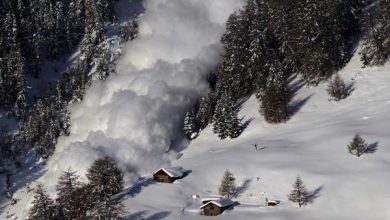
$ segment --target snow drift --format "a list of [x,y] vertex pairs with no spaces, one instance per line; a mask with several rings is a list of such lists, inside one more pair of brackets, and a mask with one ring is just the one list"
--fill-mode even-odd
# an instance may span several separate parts
[[177,149],[183,145],[181,136],[182,122],[185,113],[194,101],[207,91],[208,86],[205,77],[218,63],[222,50],[219,41],[220,37],[224,30],[225,23],[229,15],[241,5],[241,0],[210,0],[206,1],[192,0],[148,0],[143,2],[146,10],[140,23],[140,32],[138,38],[124,46],[125,50],[117,69],[118,74],[111,77],[106,82],[95,82],[88,90],[82,103],[71,106],[72,116],[71,136],[67,137],[60,137],[55,153],[48,163],[49,170],[43,181],[49,186],[56,183],[59,174],[70,167],[83,175],[93,160],[106,156],[113,156],[125,172],[126,180],[131,182],[135,177],[149,173],[155,170],[158,166],[165,165],[178,156]]

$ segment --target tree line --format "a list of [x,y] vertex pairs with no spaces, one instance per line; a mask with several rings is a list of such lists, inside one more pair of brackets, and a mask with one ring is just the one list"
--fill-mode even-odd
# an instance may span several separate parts
[[[20,123],[20,137],[14,137],[15,141],[22,141],[32,148],[42,157],[47,158],[53,152],[57,139],[60,135],[69,135],[70,119],[70,114],[67,109],[68,103],[81,101],[85,91],[94,79],[104,80],[115,71],[115,52],[111,50],[105,31],[107,26],[115,21],[114,5],[118,1],[100,0],[20,0],[14,1],[6,0],[0,2],[0,23],[5,24],[0,26],[0,108],[9,111]],[[50,94],[40,94],[36,100],[29,94],[28,80],[32,78],[40,78],[41,66],[45,60],[55,60],[76,50],[80,52],[72,63],[60,76],[55,85],[55,90]],[[134,20],[117,28],[122,42],[135,38],[137,31],[137,24]]]
[[[362,49],[361,56],[364,65],[378,65],[383,64],[389,59],[390,47],[390,15],[390,3],[385,0],[379,0],[373,10],[368,6],[373,2],[368,0],[339,0],[335,1],[295,0],[291,1],[279,0],[247,0],[243,8],[230,16],[226,24],[226,30],[221,39],[225,53],[215,72],[211,73],[209,79],[211,92],[202,98],[187,114],[184,121],[184,135],[189,139],[195,138],[204,127],[213,122],[213,131],[222,139],[228,137],[233,138],[239,136],[242,131],[240,120],[237,116],[237,104],[254,93],[259,100],[259,111],[268,123],[279,123],[287,121],[293,112],[293,108],[290,103],[293,95],[290,81],[293,76],[298,76],[308,85],[315,85],[329,78],[349,61],[360,38],[362,36]],[[340,77],[336,77],[330,83],[328,90],[331,99],[339,101],[347,97],[350,92]],[[232,127],[241,128],[231,132]]]
[[104,219],[116,220],[121,219],[124,211],[120,198],[114,198],[114,196],[122,191],[123,187],[123,174],[112,158],[96,159],[87,171],[86,176],[88,180],[87,184],[82,183],[78,174],[70,169],[63,172],[58,181],[56,186],[57,196],[55,200],[51,199],[49,195],[42,184],[37,185],[34,192],[34,199],[29,214],[29,219],[34,220],[65,220],[88,219],[94,219],[99,220]]

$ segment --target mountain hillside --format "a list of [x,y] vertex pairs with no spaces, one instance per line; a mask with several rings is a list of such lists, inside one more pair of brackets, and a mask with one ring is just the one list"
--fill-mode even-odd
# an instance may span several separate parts
[[[244,103],[239,114],[249,125],[238,139],[220,141],[209,127],[182,152],[182,156],[171,164],[175,166],[181,166],[190,171],[188,176],[172,184],[165,184],[143,181],[126,191],[126,206],[132,213],[128,219],[208,219],[199,215],[200,199],[193,199],[192,195],[198,195],[202,198],[218,194],[218,187],[225,169],[229,169],[236,178],[236,184],[243,187],[237,197],[232,199],[241,203],[216,219],[338,219],[342,220],[353,219],[386,219],[390,217],[390,213],[387,207],[390,202],[390,191],[387,184],[390,180],[389,167],[390,147],[389,126],[390,88],[386,85],[390,78],[390,66],[362,69],[357,54],[339,74],[354,88],[350,97],[339,103],[329,102],[325,83],[313,88],[301,87],[294,101],[299,109],[295,116],[284,125],[270,125],[258,114],[258,101],[253,97]],[[297,175],[301,177],[312,194],[312,203],[300,209],[286,197],[292,189],[292,185]],[[358,158],[348,153],[347,146],[355,133],[359,133],[369,143],[369,152]],[[281,201],[277,207],[264,207],[265,198]],[[255,150],[254,144],[259,147]]]
[[[8,86],[0,88],[0,190],[0,219],[61,220],[67,219],[88,220],[169,220],[221,219],[330,220],[390,220],[390,189],[390,159],[390,111],[390,37],[386,35],[390,29],[389,2],[385,0],[335,1],[307,1],[295,0],[290,2],[269,0],[96,0],[45,0],[39,5],[23,0],[16,2],[8,0],[0,8],[0,21],[7,21],[7,31],[0,35],[0,45],[10,45],[0,52],[0,84]],[[222,194],[232,200],[233,206],[217,217],[201,216],[202,199],[218,196]],[[169,173],[168,182],[185,172],[183,177],[169,184],[152,179],[159,169]],[[300,178],[308,191],[302,193],[303,205],[295,199],[301,191],[290,194]],[[363,151],[357,153],[350,142],[359,136],[364,138]],[[39,46],[35,52],[29,51],[31,42]],[[46,32],[54,36],[40,40]],[[275,203],[274,207],[266,206],[266,200]],[[3,39],[3,35],[12,40],[12,45]],[[336,96],[329,93],[331,85]],[[51,24],[42,30],[37,28]]]

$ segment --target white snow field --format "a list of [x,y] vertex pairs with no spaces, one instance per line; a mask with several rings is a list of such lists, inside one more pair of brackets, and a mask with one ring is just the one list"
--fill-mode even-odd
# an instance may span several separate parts
[[[326,93],[326,82],[314,88],[301,87],[297,92],[292,104],[297,111],[286,124],[272,125],[265,122],[258,112],[258,101],[253,97],[244,103],[239,114],[249,125],[238,139],[220,141],[209,126],[191,144],[180,142],[180,125],[184,114],[195,100],[207,92],[207,84],[203,77],[218,63],[222,50],[219,42],[227,17],[242,4],[241,0],[145,0],[144,4],[146,9],[140,24],[140,33],[137,39],[125,46],[123,55],[119,63],[118,72],[103,83],[96,82],[88,91],[83,102],[72,106],[72,121],[71,136],[60,138],[56,151],[42,171],[42,176],[31,185],[42,181],[54,197],[54,188],[59,174],[70,166],[84,178],[85,171],[94,159],[107,155],[114,157],[125,172],[127,188],[119,196],[123,198],[126,209],[126,220],[182,220],[205,219],[246,220],[258,219],[277,220],[350,220],[390,220],[390,85],[390,65],[362,69],[357,53],[340,73],[346,82],[353,84],[354,90],[348,99],[338,102],[330,102]],[[221,177],[227,168],[236,176],[236,184],[242,188],[234,199],[238,205],[217,217],[209,217],[198,215],[201,198],[217,195]],[[312,203],[300,208],[288,201],[287,196],[297,175],[301,176],[312,196]],[[15,193],[14,198],[22,199],[14,206],[1,207],[0,219],[6,219],[7,213],[16,213],[14,218],[25,219],[33,196],[24,188]],[[150,179],[153,173],[158,167],[181,166],[188,171],[186,177],[171,184],[156,183]],[[347,145],[357,131],[370,145],[370,152],[358,158],[348,153]],[[265,198],[281,201],[277,207],[264,207]],[[293,86],[299,88],[299,81],[294,79]],[[254,143],[259,147],[255,151]]]
[[[220,141],[213,133],[210,125],[182,153],[182,157],[172,163],[172,166],[181,166],[191,171],[188,176],[171,184],[166,184],[141,181],[136,187],[128,190],[125,204],[132,215],[127,219],[190,219],[224,219],[229,220],[246,219],[307,219],[342,220],[355,219],[385,220],[390,218],[390,134],[390,86],[390,65],[379,67],[361,69],[358,54],[340,73],[347,83],[354,83],[354,89],[350,97],[338,103],[328,101],[325,83],[313,88],[302,87],[294,99],[297,102],[306,101],[299,110],[286,124],[272,125],[265,122],[258,112],[258,102],[253,96],[243,105],[240,115],[245,120],[253,120],[238,139]],[[218,194],[218,187],[223,174],[227,168],[236,176],[236,184],[244,189],[233,200],[241,203],[218,217],[208,217],[199,215],[200,198]],[[308,189],[313,195],[311,204],[299,208],[287,198],[297,175],[301,176]],[[359,132],[370,145],[370,151],[359,158],[348,153],[347,146],[355,133]],[[282,202],[277,207],[264,207],[265,198]],[[192,195],[200,195],[199,199],[193,199]],[[253,144],[258,144],[257,152]]]

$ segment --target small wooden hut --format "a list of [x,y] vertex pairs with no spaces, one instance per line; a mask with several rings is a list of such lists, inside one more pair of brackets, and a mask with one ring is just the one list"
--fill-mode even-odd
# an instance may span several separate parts
[[227,198],[221,198],[223,199],[213,200],[205,204],[200,207],[201,211],[201,214],[207,216],[216,216],[220,215],[226,210],[230,208],[234,205],[234,202],[231,200]]
[[153,179],[158,182],[167,183],[172,183],[176,180],[182,178],[183,178],[184,174],[183,169],[182,167],[173,167],[169,168],[161,168],[154,173],[153,175]]

